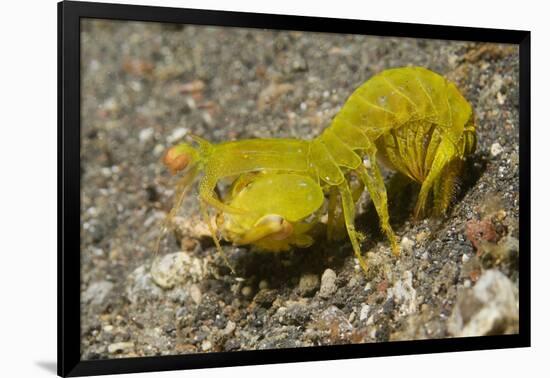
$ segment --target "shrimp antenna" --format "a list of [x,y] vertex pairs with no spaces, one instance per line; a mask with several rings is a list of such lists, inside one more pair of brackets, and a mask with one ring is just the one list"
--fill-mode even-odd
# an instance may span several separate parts
[[199,149],[205,151],[203,150],[207,150],[211,148],[212,144],[206,140],[198,136],[193,134],[189,134],[189,138],[199,145]]
[[164,220],[161,229],[161,231],[157,239],[154,252],[154,258],[156,258],[160,249],[160,244],[162,239],[166,234],[171,224],[173,219],[179,210],[182,204],[184,198],[190,187],[197,175],[198,171],[197,167],[192,167],[190,171],[186,175],[181,178],[177,184],[176,191],[176,200],[172,208]]
[[219,240],[217,236],[216,231],[212,225],[208,213],[207,207],[205,202],[201,200],[200,203],[200,208],[203,220],[207,225],[215,244],[216,248],[218,252],[221,256],[225,263],[230,269],[233,274],[237,274],[233,266],[229,261],[225,253],[222,248]]

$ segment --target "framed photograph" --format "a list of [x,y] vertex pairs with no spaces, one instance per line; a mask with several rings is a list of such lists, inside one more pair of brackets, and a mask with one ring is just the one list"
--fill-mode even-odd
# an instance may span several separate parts
[[58,4],[59,216],[58,375],[74,376],[519,347],[530,346],[530,32],[444,26],[64,1]]

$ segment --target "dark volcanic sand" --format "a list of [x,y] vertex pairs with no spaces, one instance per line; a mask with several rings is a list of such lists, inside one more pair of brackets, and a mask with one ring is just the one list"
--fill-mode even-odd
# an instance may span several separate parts
[[[518,49],[512,46],[424,40],[168,25],[149,23],[84,20],[82,24],[82,162],[81,301],[82,359],[90,359],[338,344],[517,332],[518,240]],[[151,274],[155,243],[163,220],[172,205],[175,181],[159,161],[166,147],[182,139],[186,133],[193,133],[214,142],[254,137],[285,137],[308,138],[318,136],[356,87],[382,69],[406,65],[420,65],[441,73],[456,83],[475,109],[478,127],[478,150],[469,162],[454,204],[446,219],[413,222],[411,212],[418,188],[412,184],[396,191],[397,179],[387,171],[392,225],[402,240],[403,254],[397,259],[391,256],[387,240],[378,232],[378,219],[366,193],[361,200],[355,226],[368,236],[364,246],[371,268],[367,276],[359,269],[348,241],[328,244],[321,234],[313,247],[279,254],[257,252],[225,243],[223,249],[238,272],[232,276],[214,247],[199,218],[196,196],[188,196],[177,219],[178,229],[164,237],[161,252]]]

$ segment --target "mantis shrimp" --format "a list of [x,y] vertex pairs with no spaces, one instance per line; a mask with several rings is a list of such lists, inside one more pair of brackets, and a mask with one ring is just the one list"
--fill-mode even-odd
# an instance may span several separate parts
[[[164,163],[174,174],[185,171],[178,184],[176,203],[168,217],[173,216],[179,207],[185,191],[198,174],[203,173],[198,185],[202,214],[207,222],[218,250],[225,257],[208,216],[207,206],[211,206],[228,217],[228,222],[218,221],[227,239],[242,244],[255,243],[273,250],[283,250],[291,245],[307,245],[307,225],[302,221],[317,212],[321,204],[319,195],[321,188],[329,194],[327,235],[334,235],[342,226],[336,213],[341,212],[345,229],[361,267],[366,271],[367,265],[360,252],[361,235],[354,227],[356,197],[350,187],[349,178],[353,172],[367,190],[378,214],[381,228],[389,241],[394,255],[399,256],[399,242],[389,222],[387,195],[379,162],[421,184],[414,213],[416,217],[424,216],[431,195],[435,214],[444,214],[451,201],[455,181],[462,171],[465,158],[476,150],[476,131],[472,107],[455,86],[440,75],[421,67],[405,67],[386,70],[372,77],[353,92],[327,128],[317,137],[311,140],[289,139],[250,139],[213,144],[196,136],[192,137],[198,146],[184,143],[171,147],[164,156]],[[218,181],[227,177],[237,177],[231,195],[225,201],[216,197],[215,190]],[[292,217],[289,211],[298,203],[307,204]],[[262,185],[261,179],[278,181],[276,186]],[[261,204],[267,200],[277,204],[269,208]],[[299,192],[300,184],[305,185],[306,190]]]

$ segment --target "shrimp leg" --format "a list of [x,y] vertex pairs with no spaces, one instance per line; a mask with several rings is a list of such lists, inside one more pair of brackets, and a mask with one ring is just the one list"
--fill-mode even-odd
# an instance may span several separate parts
[[336,186],[331,186],[330,188],[328,204],[327,234],[327,240],[332,241],[338,239],[337,232],[341,225],[341,217],[337,215],[338,197],[338,190]]
[[393,254],[399,257],[400,251],[396,236],[389,222],[388,202],[386,190],[383,179],[376,160],[376,149],[372,146],[368,154],[370,163],[370,168],[368,169],[363,165],[357,166],[357,172],[367,189],[379,216],[381,228],[388,238],[390,242]]
[[174,205],[164,220],[161,229],[161,231],[157,239],[155,246],[155,256],[157,255],[160,249],[160,243],[162,239],[168,230],[170,224],[180,208],[186,193],[190,187],[194,180],[197,175],[197,169],[193,168],[188,174],[182,177],[179,181],[177,185],[176,194],[176,200]]
[[[328,205],[327,234],[327,240],[332,241],[342,239],[346,233],[346,229],[341,207],[339,207],[338,190],[337,186],[330,186]],[[364,190],[364,185],[361,181],[358,187],[350,186],[354,203],[358,202],[360,197]]]
[[233,274],[235,274],[235,270],[233,266],[229,262],[226,255],[221,247],[220,243],[213,226],[211,222],[208,214],[208,210],[205,202],[201,200],[200,205],[201,214],[205,223],[206,223],[208,227],[215,244],[216,248],[222,257],[225,263],[230,269]]
[[434,213],[437,215],[444,215],[455,194],[455,185],[457,181],[458,174],[462,171],[463,162],[459,159],[455,159],[447,164],[443,171],[441,176],[436,179],[433,189],[434,209]]
[[346,180],[344,180],[338,185],[338,189],[342,200],[342,208],[344,216],[346,228],[355,254],[357,258],[362,269],[366,272],[368,271],[368,266],[366,262],[363,258],[361,254],[359,242],[360,234],[355,229],[354,223],[355,221],[355,203],[349,186]]
[[[428,196],[436,181],[442,174],[445,168],[456,155],[454,146],[445,140],[444,139],[438,147],[433,161],[426,179],[422,183],[417,202],[415,207],[414,214],[417,219],[423,216],[426,208]],[[439,194],[438,200],[442,200],[442,194]]]
[[206,173],[204,176],[199,185],[199,196],[201,201],[213,207],[222,212],[233,214],[244,214],[245,210],[233,207],[225,204],[216,198],[214,197],[215,189],[216,185],[220,178],[218,175],[210,174]]

